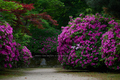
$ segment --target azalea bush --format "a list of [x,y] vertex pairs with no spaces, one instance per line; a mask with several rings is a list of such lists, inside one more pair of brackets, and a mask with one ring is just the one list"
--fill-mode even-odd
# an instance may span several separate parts
[[61,31],[57,30],[53,28],[49,29],[51,28],[48,29],[31,29],[32,37],[30,40],[30,44],[29,42],[27,48],[28,46],[28,50],[29,48],[33,55],[37,54],[42,55],[44,55],[49,54],[47,55],[51,54],[54,54],[54,51],[56,55],[58,43],[57,41],[58,33],[59,35]]
[[99,51],[101,44],[101,40],[102,34],[104,34],[110,27],[108,23],[109,22],[111,18],[106,18],[102,16],[97,13],[96,15],[88,15],[84,16],[81,14],[79,15],[81,16],[74,19],[71,17],[70,16],[70,21],[68,25],[69,26],[63,27],[62,32],[58,37],[59,46],[57,48],[58,56],[58,60],[62,63],[64,68],[94,68],[103,67],[104,65],[105,64],[101,61],[101,55]]
[[18,67],[16,66],[24,64],[29,63],[30,58],[32,58],[31,52],[28,50],[26,46],[21,46],[21,44],[15,42],[14,38],[13,40],[13,34],[12,36],[13,30],[13,28],[7,23],[2,23],[4,24],[0,23],[0,68],[3,67],[8,68],[6,67],[10,68],[14,66]]
[[120,24],[117,22],[113,20],[112,20],[108,23],[113,27],[111,28],[104,34],[102,36],[101,49],[100,48],[102,55],[102,59],[107,67],[111,69],[115,69],[116,70],[120,69],[120,63],[119,65],[120,61]]

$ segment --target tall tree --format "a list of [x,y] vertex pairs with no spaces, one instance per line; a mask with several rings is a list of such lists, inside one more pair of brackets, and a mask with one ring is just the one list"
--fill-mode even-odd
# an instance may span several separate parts
[[[46,13],[34,14],[30,14],[29,12],[29,14],[26,12],[33,10],[31,9],[35,9],[34,8],[33,4],[17,3],[19,2],[12,1],[13,2],[14,2],[22,6],[22,9],[8,9],[1,7],[0,10],[2,12],[6,12],[10,14],[13,14],[15,18],[11,19],[14,21],[13,27],[14,25],[14,29],[22,29],[23,32],[25,32],[29,33],[28,27],[30,23],[31,24],[32,22],[33,25],[38,27],[39,28],[43,29],[42,23],[41,19],[45,19],[50,21],[51,22],[55,25],[58,25],[56,20],[53,20],[51,16]],[[9,1],[5,0],[7,1],[3,1],[3,3],[11,3],[11,1]]]
[[120,15],[119,17],[120,13],[120,0],[86,0],[87,4],[91,7],[94,8],[100,12],[102,11],[102,8],[105,12],[106,13],[110,15],[120,19]]
[[[19,1],[21,4],[22,2],[26,4],[30,4],[33,3],[35,8],[35,10],[34,8],[31,12],[30,10],[30,13],[35,14],[44,13],[42,12],[47,12],[47,15],[48,13],[51,17],[52,15],[52,18],[58,21],[58,25],[60,21],[59,18],[61,18],[61,16],[64,11],[64,7],[65,7],[64,3],[63,3],[59,0],[24,0],[24,2],[21,0],[14,0],[15,1]],[[56,26],[53,27],[56,28]],[[9,0],[11,1],[13,0],[11,0]]]
[[59,0],[65,4],[64,11],[62,14],[60,20],[62,21],[60,23],[62,24],[63,22],[63,26],[66,26],[67,25],[69,20],[69,16],[71,16],[75,17],[79,15],[80,13],[84,13],[86,8],[88,8],[87,4],[86,4],[85,0]]

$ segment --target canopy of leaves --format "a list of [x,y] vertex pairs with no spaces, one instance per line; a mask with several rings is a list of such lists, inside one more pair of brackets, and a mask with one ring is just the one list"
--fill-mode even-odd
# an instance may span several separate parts
[[23,0],[25,1],[21,0],[15,0],[17,1],[21,1],[21,2],[29,4],[32,3],[34,4],[35,9],[31,11],[33,11],[39,13],[43,12],[47,12],[49,15],[53,17],[53,19],[57,20],[59,25],[60,26],[54,27],[57,28],[61,29],[61,26],[65,26],[67,25],[69,20],[69,16],[71,16],[75,17],[79,15],[80,13],[84,13],[86,12],[86,8],[89,8],[85,1],[86,0]]
[[[46,13],[34,14],[32,14],[28,11],[32,11],[30,10],[34,9],[34,7],[32,3],[31,4],[19,3],[20,6],[21,4],[23,9],[22,10],[20,9],[21,10],[17,9],[12,9],[8,10],[5,8],[1,6],[2,8],[1,7],[1,12],[3,19],[4,19],[9,22],[9,19],[11,24],[12,22],[12,25],[16,31],[17,30],[22,29],[22,32],[25,32],[30,34],[28,29],[32,23],[32,27],[37,27],[43,29],[42,24],[42,23],[41,19],[45,19],[50,21],[53,25],[58,25],[56,20],[53,20],[51,16]],[[11,1],[7,0],[9,1],[5,1],[5,5],[7,3],[11,3]],[[13,1],[17,4],[18,2]]]
[[62,14],[58,20],[61,21],[58,23],[62,26],[66,26],[67,25],[69,20],[69,16],[71,16],[75,17],[79,15],[80,13],[84,13],[86,8],[88,8],[88,7],[85,1],[83,0],[59,0],[64,3],[65,7],[64,8],[64,12],[63,10]]
[[11,23],[15,22],[11,19],[15,19],[15,15],[14,14],[10,14],[11,10],[16,10],[16,9],[20,10],[24,9],[21,7],[23,6],[17,3],[13,2],[9,1],[11,2],[0,0],[0,21],[2,22],[6,21],[10,23]]
[[[90,7],[95,8],[98,11],[101,12],[102,11],[102,7],[106,13],[109,14],[115,17],[120,19],[120,16],[119,15],[120,15],[120,5],[119,4],[120,4],[120,0],[86,0],[87,3]],[[104,7],[104,8],[103,7]]]
[[3,9],[9,10],[18,9],[22,9],[22,5],[18,5],[20,4],[13,2],[9,1],[11,2],[0,0],[0,10]]
[[[65,11],[65,7],[64,3],[59,0],[23,0],[25,1],[21,0],[15,0],[18,1],[29,4],[32,3],[34,4],[35,9],[31,11],[34,13],[38,13],[47,12],[51,17],[52,15],[52,18],[58,21],[58,23],[59,25],[61,22],[62,24],[60,25],[57,27],[61,27],[61,25],[64,24],[60,21],[62,21],[65,22],[62,20],[62,16],[63,16]],[[56,26],[55,27],[56,29]]]

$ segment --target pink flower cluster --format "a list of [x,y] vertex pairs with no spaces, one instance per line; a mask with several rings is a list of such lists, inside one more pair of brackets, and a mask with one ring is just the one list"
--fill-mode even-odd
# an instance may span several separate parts
[[[7,23],[4,24],[6,25],[0,25],[0,60],[1,64],[0,62],[0,67],[10,67],[11,69],[12,65],[15,65],[14,62],[16,63],[22,60],[21,59],[22,56],[22,59],[25,63],[28,59],[28,58],[32,58],[31,52],[24,46],[24,48],[22,48],[22,46],[18,43],[16,43],[13,39],[13,34],[12,36],[13,31],[12,27]],[[27,58],[25,58],[26,56]]]
[[111,29],[104,34],[102,35],[101,50],[102,54],[102,58],[103,58],[106,65],[108,67],[111,69],[116,69],[116,70],[120,69],[120,63],[119,65],[120,61],[120,24],[116,22],[113,20],[112,20],[108,23],[113,26]]
[[43,48],[38,51],[43,54],[47,54],[51,52],[53,51],[51,50],[55,51],[57,46],[57,41],[56,37],[52,36],[53,37],[47,37],[44,41],[40,41],[42,46],[43,45],[45,46],[41,47]]
[[[58,37],[59,46],[57,48],[58,56],[59,54],[58,60],[62,63],[64,67],[69,65],[75,67],[80,66],[78,67],[87,68],[88,66],[97,67],[102,63],[99,60],[101,59],[101,55],[99,53],[99,49],[101,45],[101,39],[100,39],[103,33],[105,33],[108,29],[109,27],[107,26],[110,19],[102,17],[101,15],[98,14],[94,15],[87,15],[84,17],[78,17],[74,19],[73,20],[71,16],[70,19],[69,26],[63,27],[62,32]],[[83,14],[79,15],[82,16],[82,15]]]

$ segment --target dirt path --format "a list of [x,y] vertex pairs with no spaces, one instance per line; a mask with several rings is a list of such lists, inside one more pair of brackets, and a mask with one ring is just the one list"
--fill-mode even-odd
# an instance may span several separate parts
[[75,77],[75,75],[73,76],[72,74],[66,73],[62,73],[58,72],[55,68],[45,68],[41,69],[37,69],[29,71],[25,71],[25,74],[27,75],[20,77],[14,77],[10,79],[1,79],[4,80],[98,80],[98,79],[91,77],[81,77],[76,75]]

